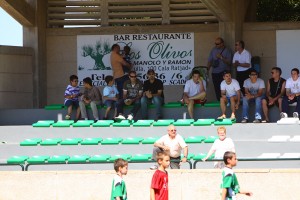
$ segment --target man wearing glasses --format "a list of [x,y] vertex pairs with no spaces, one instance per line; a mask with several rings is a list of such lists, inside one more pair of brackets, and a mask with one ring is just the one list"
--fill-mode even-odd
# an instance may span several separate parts
[[[160,152],[165,151],[169,152],[171,161],[170,164],[170,168],[173,169],[180,169],[180,162],[186,163],[185,162],[187,161],[188,151],[188,147],[184,140],[182,136],[176,133],[176,128],[174,125],[170,125],[169,127],[168,125],[168,134],[167,134],[163,136],[154,143],[153,154],[152,159],[156,161],[156,154]],[[149,168],[153,170],[157,169],[157,165],[155,165]],[[183,157],[181,160],[181,151],[183,148]]]
[[143,86],[142,82],[138,79],[135,71],[130,71],[129,74],[129,80],[125,81],[123,88],[123,99],[120,99],[117,106],[117,113],[119,114],[116,118],[117,120],[121,120],[125,119],[124,115],[122,114],[124,105],[130,105],[134,104],[134,106],[127,117],[128,120],[132,120],[137,113],[141,106],[140,100],[143,92]]
[[210,52],[207,65],[208,70],[209,72],[212,67],[212,78],[214,86],[215,94],[218,101],[220,101],[221,96],[220,85],[223,80],[223,75],[224,71],[231,71],[232,51],[225,46],[224,41],[221,37],[217,37],[215,40],[215,46]]
[[243,98],[243,110],[242,114],[243,118],[241,122],[243,123],[247,123],[249,118],[248,114],[249,108],[249,103],[251,102],[255,102],[255,119],[252,123],[260,123],[262,120],[261,113],[262,105],[262,97],[264,92],[265,86],[265,84],[263,80],[259,78],[257,73],[254,69],[250,69],[249,72],[249,78],[244,81],[244,85],[245,95]]

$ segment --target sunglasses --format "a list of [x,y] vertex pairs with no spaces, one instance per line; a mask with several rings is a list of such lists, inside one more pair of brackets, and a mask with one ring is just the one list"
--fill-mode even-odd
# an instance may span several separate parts
[[128,76],[131,78],[136,78],[136,76]]
[[172,129],[168,131],[174,132],[178,131],[176,129]]
[[222,43],[215,43],[215,45],[220,45]]

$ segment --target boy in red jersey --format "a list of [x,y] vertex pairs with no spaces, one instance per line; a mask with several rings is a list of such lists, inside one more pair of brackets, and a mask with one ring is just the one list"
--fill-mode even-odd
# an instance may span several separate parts
[[150,190],[150,200],[168,200],[168,174],[166,170],[166,168],[168,168],[170,164],[170,157],[168,152],[161,152],[157,154],[157,161],[159,165],[159,167],[155,172],[153,175]]

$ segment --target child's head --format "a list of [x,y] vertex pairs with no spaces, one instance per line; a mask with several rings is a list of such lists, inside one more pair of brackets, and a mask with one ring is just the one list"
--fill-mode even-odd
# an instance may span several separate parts
[[129,54],[131,49],[130,48],[130,47],[126,45],[125,47],[124,45],[124,49],[123,49],[125,54],[128,55]]
[[114,82],[113,79],[114,81],[113,76],[109,75],[105,77],[105,81],[107,85],[112,86]]
[[237,162],[236,155],[234,152],[228,151],[224,153],[223,160],[225,164],[226,165],[230,165],[232,167],[236,166]]
[[223,126],[217,128],[218,135],[220,140],[223,141],[226,137],[226,128]]
[[162,151],[164,152],[159,152],[156,157],[157,159],[157,163],[165,169],[169,167],[170,163],[170,156],[168,151]]
[[78,77],[75,75],[71,75],[69,79],[70,81],[71,86],[75,87],[76,86],[78,85]]
[[85,87],[88,85],[88,86],[92,86],[92,79],[89,77],[87,77],[83,79],[84,88]]
[[126,175],[128,170],[128,162],[121,158],[119,158],[115,160],[114,163],[114,169],[117,173],[121,173],[121,175]]

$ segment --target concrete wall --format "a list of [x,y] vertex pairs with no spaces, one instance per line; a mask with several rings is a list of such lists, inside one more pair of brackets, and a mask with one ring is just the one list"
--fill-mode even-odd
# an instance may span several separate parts
[[[10,200],[14,199],[33,200],[51,200],[55,199],[60,200],[70,199],[101,200],[106,200],[110,198],[112,177],[114,176],[114,171],[64,171],[42,172],[13,172],[0,172],[0,199]],[[300,196],[299,186],[300,188],[300,169],[291,170],[261,169],[243,170],[236,170],[241,189],[248,190],[253,192],[253,197],[242,196],[240,199],[271,200],[280,200],[285,199],[294,200],[298,200]],[[221,171],[217,170],[169,170],[169,200],[188,200],[195,199],[216,200],[220,199],[220,193]],[[135,200],[149,199],[149,190],[153,171],[147,170],[131,170],[129,165],[129,173],[124,177],[127,187],[128,195],[128,199]]]
[[0,103],[0,108],[33,108],[33,58],[34,54],[31,48],[16,47],[8,46],[0,46],[0,96],[1,94]]

